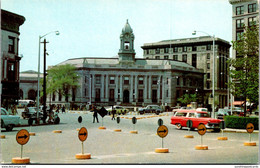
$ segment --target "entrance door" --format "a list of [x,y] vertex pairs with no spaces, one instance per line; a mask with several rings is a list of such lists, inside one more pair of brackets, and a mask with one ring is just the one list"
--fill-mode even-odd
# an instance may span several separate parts
[[123,103],[129,103],[129,91],[128,90],[124,90],[123,95]]

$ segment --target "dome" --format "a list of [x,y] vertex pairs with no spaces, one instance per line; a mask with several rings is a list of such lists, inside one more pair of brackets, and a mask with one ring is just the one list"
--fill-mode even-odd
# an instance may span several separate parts
[[133,31],[131,27],[128,22],[128,18],[127,21],[125,25],[122,30],[122,34],[129,33],[130,35]]

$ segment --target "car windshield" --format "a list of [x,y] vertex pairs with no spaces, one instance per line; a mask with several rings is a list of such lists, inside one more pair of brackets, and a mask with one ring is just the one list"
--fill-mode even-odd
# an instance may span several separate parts
[[28,108],[30,113],[36,112],[36,110],[33,106],[33,108]]
[[1,115],[7,115],[7,113],[5,109],[1,108]]
[[185,117],[187,114],[188,113],[183,113],[177,112],[175,116]]
[[206,113],[198,113],[196,114],[198,118],[202,118],[205,117],[206,118],[210,116]]

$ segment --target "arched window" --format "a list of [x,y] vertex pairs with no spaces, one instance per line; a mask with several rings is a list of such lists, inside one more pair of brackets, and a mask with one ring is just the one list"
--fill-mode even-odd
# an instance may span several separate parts
[[28,99],[33,100],[37,99],[36,98],[36,91],[32,89],[28,91]]

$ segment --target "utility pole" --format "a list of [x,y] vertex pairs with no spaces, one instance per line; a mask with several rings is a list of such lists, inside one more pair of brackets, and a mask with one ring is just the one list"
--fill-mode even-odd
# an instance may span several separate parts
[[45,38],[44,41],[44,54],[43,69],[43,73],[44,71],[43,75],[44,79],[43,77],[43,114],[45,119],[45,115],[47,118],[46,105],[46,74],[47,76],[46,71],[46,43],[49,43],[45,41],[47,40]]

